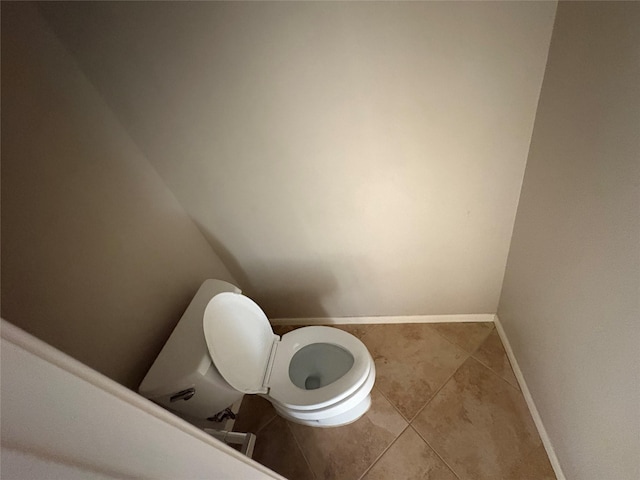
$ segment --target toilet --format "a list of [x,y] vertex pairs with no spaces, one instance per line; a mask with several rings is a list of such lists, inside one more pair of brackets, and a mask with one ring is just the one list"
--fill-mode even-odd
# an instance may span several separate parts
[[375,380],[375,368],[373,360],[364,344],[350,333],[331,327],[315,326],[299,328],[280,337],[273,332],[267,317],[259,306],[232,284],[218,280],[207,280],[202,285],[139,387],[142,395],[190,420],[213,418],[246,394],[257,394],[270,401],[279,415],[294,422],[310,426],[325,427],[345,425],[358,419],[368,410],[371,402],[370,393]]

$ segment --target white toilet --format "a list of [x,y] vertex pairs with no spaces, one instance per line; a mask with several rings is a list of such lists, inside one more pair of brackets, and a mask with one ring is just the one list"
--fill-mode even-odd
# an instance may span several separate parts
[[375,380],[375,364],[364,344],[354,336],[336,328],[317,326],[299,328],[280,337],[274,334],[265,313],[235,286],[219,280],[207,280],[202,285],[138,389],[142,395],[190,419],[206,419],[227,408],[245,394],[258,394],[269,400],[281,416],[301,424],[324,427],[344,425],[355,421],[367,411],[370,405],[370,393]]

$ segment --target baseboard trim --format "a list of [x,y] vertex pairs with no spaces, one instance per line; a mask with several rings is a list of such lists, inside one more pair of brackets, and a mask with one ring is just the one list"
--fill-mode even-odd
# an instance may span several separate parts
[[498,316],[496,314],[494,322],[498,333],[501,339],[517,380],[537,429],[542,442],[549,458],[550,462],[558,480],[567,480],[563,472],[552,444],[533,399],[507,336]]
[[415,323],[447,323],[478,322],[494,322],[495,314],[462,314],[460,315],[423,315],[401,316],[380,316],[358,317],[321,317],[299,318],[280,318],[270,319],[271,325],[303,325],[307,326],[318,325],[361,324],[392,324]]

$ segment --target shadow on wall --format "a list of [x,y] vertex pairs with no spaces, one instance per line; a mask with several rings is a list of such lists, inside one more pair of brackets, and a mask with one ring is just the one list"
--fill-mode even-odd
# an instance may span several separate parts
[[279,289],[266,287],[260,294],[251,297],[261,306],[269,318],[286,318],[325,317],[329,316],[323,305],[323,300],[338,288],[335,280],[327,276],[323,277],[318,275],[318,271],[312,267],[306,266],[301,269],[315,274],[310,279],[308,275],[304,283],[296,282],[296,274],[301,268],[299,263],[289,268],[280,265],[272,269],[279,278],[290,278],[296,286]]
[[220,258],[232,276],[238,283],[238,287],[249,292],[253,291],[253,286],[241,265],[233,255],[218,239],[213,233],[206,228],[203,224],[192,218],[192,219],[218,257]]
[[[195,222],[215,252],[238,283],[238,287],[242,289],[244,294],[256,302],[270,318],[327,317],[328,313],[324,307],[322,302],[338,291],[338,283],[334,274],[324,265],[303,261],[286,261],[276,260],[260,266],[252,265],[250,270],[259,272],[252,281],[247,275],[245,270],[231,252],[218,240],[216,236],[200,223]],[[276,286],[266,280],[273,278],[282,280]]]

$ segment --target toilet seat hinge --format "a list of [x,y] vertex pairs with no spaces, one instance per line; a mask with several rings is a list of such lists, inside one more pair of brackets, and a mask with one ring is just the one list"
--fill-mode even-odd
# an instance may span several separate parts
[[265,376],[263,382],[263,386],[268,389],[270,381],[271,374],[272,372],[277,350],[278,344],[280,340],[280,336],[274,335],[274,338],[269,359],[265,373]]

